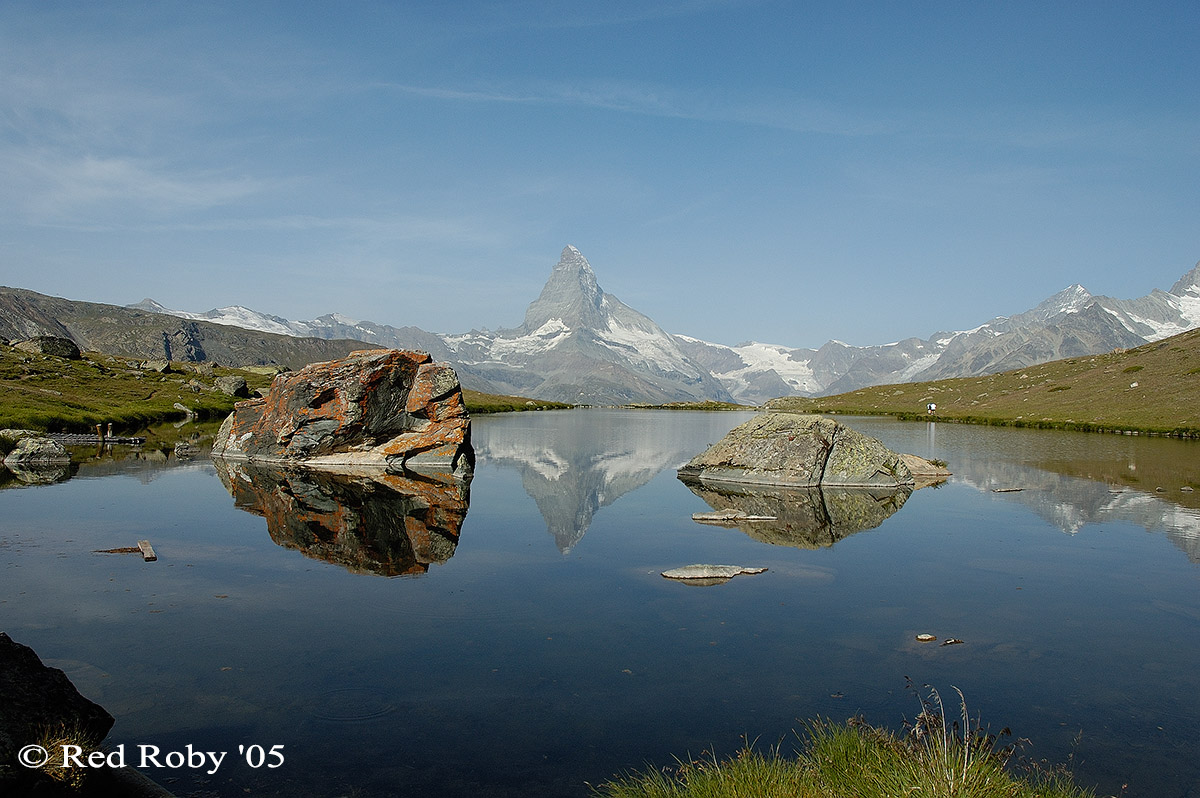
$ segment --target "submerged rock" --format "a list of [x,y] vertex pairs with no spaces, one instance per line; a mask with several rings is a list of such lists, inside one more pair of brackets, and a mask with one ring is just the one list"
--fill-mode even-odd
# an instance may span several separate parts
[[447,365],[434,363],[427,353],[402,350],[359,350],[340,360],[312,364],[299,371],[276,376],[266,397],[239,402],[221,427],[213,447],[214,457],[344,470],[360,466],[374,466],[395,471],[438,472],[467,477],[473,472],[474,454],[470,442],[470,423],[456,373]]
[[766,567],[748,567],[728,565],[694,564],[661,572],[663,577],[682,581],[688,584],[705,586],[724,583],[736,576],[744,574],[754,575],[767,571]]
[[797,487],[830,486],[855,487],[896,487],[914,485],[913,476],[900,457],[877,440],[821,416],[771,412],[759,415],[735,428],[720,441],[678,470],[680,480],[708,483],[734,483]]

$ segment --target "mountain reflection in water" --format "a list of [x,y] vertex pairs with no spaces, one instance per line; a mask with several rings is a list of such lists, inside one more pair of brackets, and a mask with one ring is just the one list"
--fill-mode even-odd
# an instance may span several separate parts
[[441,481],[387,473],[349,475],[307,470],[286,470],[233,462],[214,460],[218,476],[234,498],[237,508],[265,517],[270,538],[279,545],[359,573],[371,573],[390,577],[425,574],[432,563],[443,564],[454,554],[469,502],[468,487],[454,480]]
[[[696,454],[694,441],[679,436],[676,425],[661,423],[663,413],[678,411],[578,410],[520,414],[522,418],[510,417],[497,424],[494,419],[478,418],[473,425],[473,443],[478,461],[519,470],[526,493],[534,500],[560,553],[567,554],[584,538],[596,512],[624,495],[643,486],[665,470],[677,468]],[[693,415],[694,422],[708,427],[712,442],[721,438],[731,427],[751,417],[750,413],[728,412]]]
[[911,488],[796,488],[786,489],[755,485],[720,485],[684,480],[689,489],[717,512],[730,511],[771,520],[739,520],[721,524],[735,527],[753,539],[766,543],[809,549],[828,547],[850,535],[876,527],[900,509],[911,494]]
[[[968,484],[982,492],[1019,487],[1023,490],[997,494],[998,500],[1023,504],[1061,530],[1072,535],[1088,524],[1123,520],[1165,535],[1194,562],[1200,562],[1200,493],[1181,492],[1180,487],[1200,483],[1200,459],[1195,458],[1195,444],[1171,440],[1092,435],[955,426],[952,445],[937,441],[937,425],[852,417],[845,423],[882,440],[893,449],[947,460],[953,473],[950,482]],[[560,552],[567,553],[583,539],[598,509],[645,485],[665,470],[674,470],[698,453],[694,443],[678,439],[671,424],[659,423],[664,411],[582,410],[521,414],[524,418],[476,419],[473,438],[479,460],[520,471],[524,490],[535,501]],[[752,538],[799,547],[828,546],[852,533],[876,527],[904,504],[909,494],[857,496],[826,489],[808,497],[772,497],[766,492],[692,490],[717,511],[733,507],[754,515],[776,515],[781,523],[755,521],[738,525]],[[708,442],[712,444],[751,413],[696,413],[695,422],[709,425]],[[1012,457],[997,457],[996,440],[1003,441],[1000,449]],[[771,501],[779,505],[775,510],[764,509]]]

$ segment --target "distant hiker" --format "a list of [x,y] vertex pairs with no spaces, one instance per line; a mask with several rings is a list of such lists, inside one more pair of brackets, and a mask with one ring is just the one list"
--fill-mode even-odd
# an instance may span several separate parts
[[931,402],[927,404],[927,413],[931,415],[936,411],[936,404]]

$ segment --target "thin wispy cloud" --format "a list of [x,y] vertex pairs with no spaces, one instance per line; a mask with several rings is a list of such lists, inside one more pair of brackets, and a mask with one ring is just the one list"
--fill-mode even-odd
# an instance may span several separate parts
[[781,97],[755,102],[725,99],[710,93],[684,91],[670,87],[628,83],[597,82],[588,84],[559,85],[549,84],[519,88],[492,87],[466,88],[389,83],[376,83],[375,88],[409,96],[455,102],[560,106],[596,109],[655,117],[767,127],[801,133],[820,133],[853,136],[874,135],[898,129],[898,125],[887,119],[858,118],[844,110],[815,101]]
[[243,176],[231,176],[205,171],[183,171],[140,159],[96,156],[68,156],[57,150],[5,148],[0,154],[0,172],[6,185],[19,190],[3,192],[0,197],[10,213],[16,213],[35,223],[51,223],[68,219],[106,217],[135,208],[144,213],[155,215],[225,206],[266,190],[269,185],[262,180]]

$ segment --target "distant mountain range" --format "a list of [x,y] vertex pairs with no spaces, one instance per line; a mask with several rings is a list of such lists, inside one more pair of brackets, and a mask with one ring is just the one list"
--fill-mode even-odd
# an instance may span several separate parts
[[[671,333],[601,289],[590,263],[574,246],[567,246],[520,326],[496,331],[480,330],[448,335],[351,319],[334,312],[310,321],[293,321],[237,306],[196,313],[168,309],[149,298],[127,308],[75,303],[15,289],[0,289],[0,335],[66,334],[86,349],[135,354],[157,347],[176,359],[217,360],[230,364],[275,363],[297,368],[297,360],[354,346],[353,340],[379,346],[422,349],[456,367],[464,386],[482,391],[588,404],[717,400],[755,404],[783,395],[828,395],[880,384],[988,374],[1053,360],[1128,348],[1200,327],[1200,263],[1166,292],[1157,289],[1139,299],[1123,300],[1089,294],[1081,285],[1072,285],[1025,313],[992,319],[971,330],[941,332],[863,348],[832,340],[816,350],[753,342],[731,347]],[[220,327],[241,330],[234,345],[225,342]],[[127,320],[115,323],[122,313],[136,314],[133,337]],[[71,304],[90,308],[86,313],[67,310]],[[107,317],[109,329],[101,335],[101,318]]]

